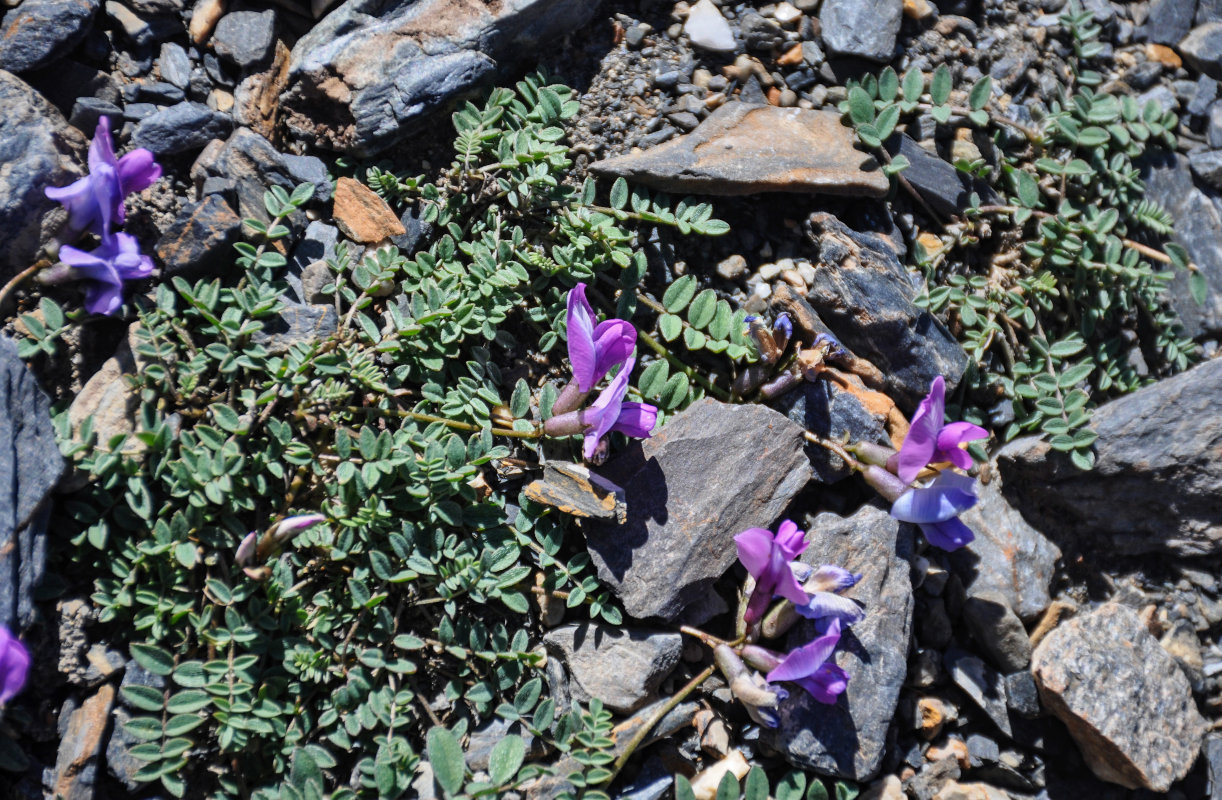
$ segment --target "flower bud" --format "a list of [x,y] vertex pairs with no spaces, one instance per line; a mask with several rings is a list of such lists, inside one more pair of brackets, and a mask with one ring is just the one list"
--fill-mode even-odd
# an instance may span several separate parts
[[892,448],[866,441],[862,441],[846,447],[863,463],[880,466],[889,466],[889,460],[896,456],[896,451]]
[[894,503],[909,487],[895,475],[882,467],[875,465],[869,465],[862,473],[863,478],[882,497],[889,502]]

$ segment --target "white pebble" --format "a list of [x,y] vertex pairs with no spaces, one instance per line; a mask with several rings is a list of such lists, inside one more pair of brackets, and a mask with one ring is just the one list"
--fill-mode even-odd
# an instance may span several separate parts
[[693,46],[714,52],[730,53],[737,49],[732,29],[712,0],[699,0],[690,10],[683,28]]

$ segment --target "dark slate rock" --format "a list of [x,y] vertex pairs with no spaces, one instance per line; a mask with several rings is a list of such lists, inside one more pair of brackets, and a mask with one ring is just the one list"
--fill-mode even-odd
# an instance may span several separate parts
[[1222,0],[1198,0],[1196,15],[1194,21],[1198,25],[1209,22],[1217,22],[1222,21]]
[[275,41],[276,16],[274,10],[269,9],[262,11],[235,11],[225,14],[217,24],[211,41],[216,53],[223,59],[246,71],[252,71],[266,64],[270,59]]
[[[1148,89],[1156,83],[1162,74],[1163,65],[1156,61],[1146,61],[1138,64],[1125,72],[1123,78],[1124,82],[1134,90],[1141,91]],[[1209,79],[1202,76],[1205,80]]]
[[153,82],[149,83],[134,83],[127,86],[124,91],[125,99],[129,102],[139,102],[152,103],[158,105],[173,105],[185,100],[185,93],[182,88],[168,82]]
[[1222,79],[1222,22],[1209,22],[1197,26],[1179,43],[1178,50],[1184,61],[1199,72],[1215,79]]
[[1026,668],[1030,661],[1031,653],[1031,643],[1022,622],[1009,605],[1007,597],[998,592],[985,591],[969,596],[963,605],[963,616],[974,638],[994,664],[1004,673],[1013,673]]
[[[305,272],[311,265],[333,257],[339,236],[339,230],[335,226],[319,221],[314,221],[309,224],[294,250],[288,264],[285,277],[295,292],[297,300],[310,303],[323,302],[324,296],[316,294],[316,290],[322,287],[312,285],[308,287],[304,285]],[[325,272],[319,276],[329,280],[332,273],[324,266]]]
[[333,305],[318,305],[290,303],[271,321],[265,324],[264,329],[252,337],[252,343],[265,347],[273,356],[285,353],[294,345],[311,343],[325,338],[335,333],[338,329],[338,316]]
[[634,618],[658,617],[674,619],[689,605],[705,596],[711,583],[722,576],[736,558],[733,536],[749,527],[772,527],[790,500],[811,479],[801,429],[774,410],[759,405],[729,405],[705,398],[669,420],[651,439],[633,443],[597,472],[626,490],[628,521],[623,525],[592,521],[584,526],[589,550],[601,579],[619,595],[628,614]]
[[997,728],[1008,736],[1013,736],[1008,710],[1005,682],[1002,676],[986,664],[979,658],[956,647],[951,647],[944,653],[944,664],[953,681],[987,716]]
[[1148,41],[1165,45],[1176,45],[1186,36],[1192,28],[1194,12],[1196,11],[1196,0],[1152,0],[1145,22],[1138,31]]
[[1208,111],[1211,105],[1216,101],[1218,94],[1218,86],[1217,81],[1207,76],[1201,75],[1198,79],[1195,90],[1186,107],[1187,112],[1192,115],[1198,117],[1204,116]]
[[1222,190],[1222,150],[1211,149],[1209,150],[1195,150],[1188,154],[1189,164],[1194,175],[1211,187],[1217,190]]
[[166,43],[161,46],[158,67],[162,79],[167,82],[185,91],[190,84],[191,62],[187,53],[180,45],[173,43]]
[[1222,213],[1209,197],[1194,187],[1187,159],[1173,154],[1148,160],[1142,170],[1142,179],[1146,185],[1146,196],[1161,203],[1174,217],[1173,238],[1187,250],[1191,260],[1205,277],[1207,284],[1206,302],[1200,306],[1191,295],[1186,271],[1177,270],[1168,290],[1168,301],[1179,317],[1187,334],[1194,337],[1222,333],[1222,240],[1216,233],[1222,229]]
[[1159,85],[1139,95],[1136,99],[1139,107],[1144,108],[1151,100],[1154,104],[1162,113],[1178,111],[1179,101],[1175,93],[1171,88],[1164,85]]
[[281,158],[291,179],[297,184],[308,183],[314,186],[313,201],[326,202],[330,200],[333,192],[331,182],[328,176],[326,166],[318,157],[282,154]]
[[831,53],[838,55],[856,56],[880,62],[889,61],[893,55],[902,17],[903,0],[824,0],[819,14],[822,30],[822,42]]
[[545,754],[547,747],[519,722],[514,722],[504,719],[493,719],[472,732],[467,746],[463,752],[468,768],[474,771],[487,771],[492,750],[504,737],[512,735],[522,738],[526,746],[527,758],[532,760]]
[[[238,214],[244,218],[252,217],[264,221],[270,221],[263,199],[265,192],[274,185],[291,192],[298,183],[281,153],[261,135],[246,128],[237,128],[226,141],[215,161],[208,169],[209,173],[232,179],[236,182],[239,201]],[[296,214],[298,218],[289,221],[293,227],[304,227],[304,221]]]
[[237,182],[232,179],[214,176],[209,176],[204,180],[200,189],[200,197],[211,195],[220,195],[231,208],[236,208],[238,204]]
[[410,255],[421,249],[422,243],[430,237],[432,232],[432,225],[421,218],[421,213],[413,206],[409,206],[400,217],[400,222],[403,226],[405,232],[400,235],[392,236],[391,241],[406,255]]
[[65,186],[80,176],[88,144],[77,130],[69,126],[59,112],[40,95],[16,76],[0,70],[0,131],[0,218],[0,280],[7,281],[15,272],[29,267],[44,242],[53,236],[64,219],[61,205],[45,197],[44,190],[47,186]]
[[1005,498],[1000,477],[995,477],[989,484],[977,484],[978,504],[960,517],[976,533],[976,539],[971,545],[948,554],[950,566],[970,594],[999,593],[1006,598],[1007,605],[1023,619],[1030,620],[1042,613],[1051,602],[1049,589],[1061,551],[1041,533],[1030,525],[1019,511],[1010,505]]
[[989,71],[990,76],[997,82],[1004,91],[1011,92],[1019,87],[1027,78],[1027,72],[1035,65],[1039,58],[1039,52],[1034,45],[1022,39],[1011,39],[1006,41],[1000,56],[994,63]]
[[66,115],[70,113],[77,99],[81,97],[92,97],[118,105],[122,100],[119,83],[111,74],[66,58],[57,62],[52,66],[23,75],[23,79]]
[[11,72],[22,73],[42,67],[65,55],[87,35],[100,5],[100,0],[26,0],[17,7],[8,9],[0,22],[0,68]]
[[364,156],[376,154],[406,136],[457,93],[467,91],[499,70],[532,57],[591,20],[599,4],[588,0],[514,0],[507,3],[454,5],[446,0],[431,0],[387,6],[380,0],[350,0],[326,16],[296,43],[291,56],[289,85],[281,100],[286,124],[295,135],[313,145]]
[[124,107],[123,114],[123,119],[134,122],[138,122],[148,118],[157,113],[159,110],[158,106],[152,103],[129,103]]
[[42,579],[45,567],[49,505],[46,501],[64,469],[50,420],[50,404],[33,375],[18,356],[15,344],[6,337],[0,337],[0,439],[6,444],[0,450],[0,522],[0,624],[14,631],[23,630],[35,620],[33,593]]
[[1184,557],[1222,553],[1222,403],[1222,359],[1215,359],[1106,404],[1095,411],[1090,428],[1100,436],[1095,444],[1096,467],[1083,473],[1042,442],[1029,437],[1010,443],[997,455],[1007,497],[1030,520],[1057,538],[1075,539],[1082,547],[1096,543],[1109,551],[1127,554],[1168,551]]
[[1209,783],[1209,800],[1222,800],[1222,735],[1215,734],[1207,737],[1203,750],[1203,754],[1206,760]]
[[1092,772],[1101,779],[1133,789],[1144,788],[1163,793],[1186,774],[1197,758],[1208,725],[1198,712],[1186,677],[1174,660],[1147,631],[1135,611],[1117,603],[1109,603],[1059,626],[1042,640],[1034,653],[1032,668],[1044,705],[1067,726]]
[[746,46],[751,50],[768,52],[784,43],[784,30],[774,21],[766,18],[754,11],[748,11],[739,18],[739,28]]
[[200,149],[214,138],[225,138],[232,131],[234,124],[230,115],[212,110],[202,103],[184,102],[157,112],[139,123],[132,134],[132,146],[145,147],[158,156],[168,155]]
[[142,49],[150,47],[155,42],[155,34],[146,21],[142,19],[124,5],[114,0],[107,0],[104,7],[107,15],[122,31],[127,40]]
[[994,202],[997,198],[993,190],[981,181],[974,181],[951,164],[926,150],[906,134],[898,134],[887,140],[887,148],[893,157],[901,155],[908,159],[910,166],[903,171],[903,176],[934,211],[949,216],[959,215],[968,205],[970,192],[976,192],[984,203]]
[[548,632],[542,640],[550,655],[564,661],[570,677],[569,687],[573,697],[584,704],[595,697],[616,713],[630,714],[654,699],[661,681],[677,666],[683,647],[681,635],[675,632],[613,627],[586,622],[561,627]]
[[101,117],[106,116],[113,122],[117,122],[123,119],[123,109],[113,104],[94,97],[80,97],[75,103],[68,121],[73,126],[82,131],[94,132]]
[[820,212],[811,216],[813,235],[818,244],[816,279],[806,299],[838,339],[857,355],[872,362],[885,377],[886,388],[901,409],[910,414],[926,394],[934,378],[943,375],[951,392],[968,364],[967,354],[935,316],[913,304],[917,291],[890,243],[874,234],[854,232],[830,214]]
[[184,206],[177,219],[163,235],[156,247],[156,254],[164,265],[164,271],[167,276],[179,275],[190,280],[213,276],[232,265],[233,259],[232,245],[240,238],[241,220],[219,194],[205,196],[202,200]]
[[105,758],[108,772],[130,792],[138,792],[145,784],[135,778],[136,773],[148,762],[142,761],[131,754],[131,749],[143,742],[126,731],[125,724],[134,716],[124,708],[117,708],[112,711],[113,720],[105,751]]
[[1029,671],[1025,670],[1004,676],[1006,691],[1007,704],[1010,710],[1028,718],[1033,718],[1039,716],[1042,710],[1039,700],[1037,687]]
[[[761,731],[761,738],[795,766],[839,778],[865,782],[878,773],[886,747],[887,734],[906,673],[913,604],[908,561],[912,546],[912,528],[894,521],[884,510],[868,505],[849,518],[825,512],[816,517],[810,544],[800,560],[810,565],[837,564],[863,576],[861,581],[845,595],[863,603],[867,617],[844,632],[835,655],[836,663],[851,674],[847,690],[832,707],[816,701],[798,686],[788,685],[790,695],[780,708],[781,721],[777,729]],[[812,623],[804,622],[789,635],[790,647],[807,643],[814,634]]]
[[[776,399],[773,406],[799,425],[833,441],[872,442],[890,446],[890,441],[882,425],[864,406],[858,398],[831,380],[819,380],[812,382],[804,381],[796,388]],[[808,444],[807,449],[815,479],[830,484],[849,476],[853,472],[841,459],[820,446]]]
[[233,89],[238,81],[227,72],[220,58],[215,53],[205,53],[202,60],[204,66],[204,70],[208,78],[217,85],[229,89]]

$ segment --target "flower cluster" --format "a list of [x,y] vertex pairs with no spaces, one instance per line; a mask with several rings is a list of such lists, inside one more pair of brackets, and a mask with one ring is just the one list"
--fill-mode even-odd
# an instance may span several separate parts
[[[636,330],[629,321],[611,318],[595,325],[595,315],[585,296],[585,283],[578,283],[569,293],[567,301],[568,350],[573,376],[553,405],[553,416],[544,424],[544,431],[548,436],[584,435],[583,454],[587,460],[599,462],[606,458],[605,436],[612,431],[619,431],[633,437],[648,439],[657,421],[657,408],[652,405],[624,400],[635,363]],[[598,383],[618,365],[619,370],[594,401],[586,408],[580,408]]]
[[7,628],[0,626],[0,707],[2,707],[20,691],[25,683],[30,661],[29,654],[21,641],[11,634]]
[[[775,534],[763,528],[750,528],[735,536],[738,556],[753,581],[743,616],[748,643],[737,650],[720,647],[716,653],[717,663],[729,681],[731,690],[757,722],[770,728],[778,725],[778,704],[789,696],[786,690],[773,684],[786,681],[799,685],[820,703],[832,704],[847,687],[849,673],[830,660],[841,635],[842,627],[861,621],[865,610],[839,593],[853,587],[861,577],[837,566],[825,565],[815,568],[795,560],[807,549],[805,535],[793,521],[784,520]],[[817,638],[785,655],[753,643],[760,633],[760,623],[767,616],[780,620],[787,611],[815,621]],[[768,606],[776,596],[788,602],[768,614]],[[765,632],[778,636],[787,625],[779,622]]]
[[66,243],[59,248],[59,258],[64,267],[49,272],[43,279],[47,283],[70,278],[83,280],[86,284],[85,308],[92,313],[113,314],[122,303],[123,281],[147,277],[153,270],[152,258],[140,253],[136,237],[111,229],[125,222],[124,200],[127,195],[144,190],[160,177],[161,169],[148,149],[137,149],[117,159],[115,155],[107,116],[100,119],[90,147],[88,159],[90,174],[65,187],[52,187],[45,190],[47,197],[63,204],[68,212],[68,222],[58,238],[62,241],[74,241],[87,231],[96,234],[102,242],[89,253]]

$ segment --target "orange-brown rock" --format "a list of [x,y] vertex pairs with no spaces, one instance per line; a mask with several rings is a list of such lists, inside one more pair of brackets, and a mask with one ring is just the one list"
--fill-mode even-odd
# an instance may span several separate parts
[[279,107],[279,97],[288,82],[290,59],[290,50],[281,42],[277,40],[272,62],[267,70],[244,78],[235,90],[235,115],[240,123],[251,128],[273,143],[277,141]]
[[797,43],[775,60],[779,66],[795,66],[803,62],[803,53],[801,43]]
[[348,177],[340,177],[337,182],[334,197],[333,216],[338,227],[345,236],[354,241],[365,244],[375,244],[393,236],[401,235],[406,232],[402,224],[382,198],[360,182]]
[[96,761],[104,745],[103,738],[109,723],[110,712],[115,696],[115,687],[105,683],[98,691],[71,714],[59,748],[52,785],[53,796],[65,798],[92,797],[92,772],[97,768]]
[[890,183],[873,158],[855,148],[855,136],[836,112],[735,103],[729,103],[717,109],[694,131],[642,152],[611,158],[592,165],[592,170],[603,175],[624,178],[669,192],[692,192],[715,195],[744,195],[765,192],[787,192],[831,195],[881,197],[886,194]]
[[1171,69],[1179,69],[1182,65],[1182,59],[1172,48],[1165,45],[1153,43],[1146,43],[1145,50],[1147,59],[1161,64]]

